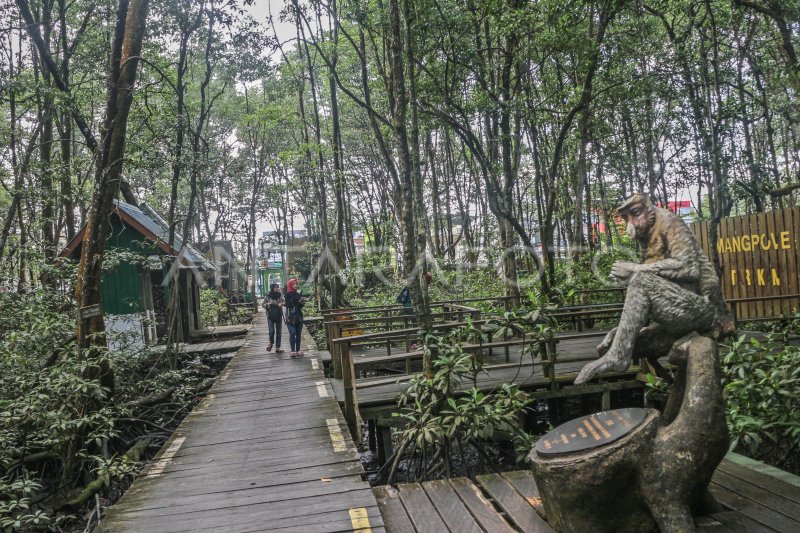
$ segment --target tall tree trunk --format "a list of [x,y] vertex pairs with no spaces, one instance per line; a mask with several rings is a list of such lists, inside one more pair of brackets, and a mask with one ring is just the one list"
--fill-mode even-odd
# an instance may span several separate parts
[[[337,88],[335,78],[338,59],[338,23],[331,24],[329,19],[329,30],[333,37],[331,57],[328,65],[329,69],[329,76],[330,108],[332,128],[332,146],[334,181],[334,193],[336,201],[336,235],[332,252],[337,264],[337,268],[343,268],[348,250],[352,247],[352,233],[346,231],[349,226],[346,222],[349,217],[345,195],[344,178],[344,172],[342,162],[342,145]],[[339,272],[335,272],[331,279],[331,306],[335,308],[344,307],[344,284]],[[336,0],[332,0],[331,7],[332,17],[337,18]]]
[[[416,242],[417,277],[419,284],[419,292],[416,312],[419,323],[423,332],[429,331],[432,325],[427,276],[428,269],[427,258],[427,249],[429,229],[427,213],[424,200],[423,178],[421,170],[421,148],[419,126],[416,71],[417,65],[413,30],[416,24],[416,8],[413,0],[403,0],[405,30],[404,49],[405,65],[408,75],[408,103],[411,114],[409,141],[413,195],[414,230]],[[429,357],[423,357],[423,369],[426,375],[433,375],[432,362]]]
[[[45,262],[50,263],[54,259],[56,250],[55,219],[55,196],[53,186],[53,172],[52,151],[54,135],[54,101],[51,89],[52,83],[52,76],[44,64],[40,63],[42,80],[45,92],[41,100],[40,119],[43,123],[40,147],[41,182],[39,191],[41,200],[42,234],[42,240]],[[41,7],[40,24],[43,34],[42,36],[46,54],[50,55],[51,51],[52,29],[52,3],[48,0],[43,0]]]
[[[202,22],[202,9],[192,18],[188,5],[180,2],[177,7],[179,12],[177,15],[180,31],[175,91],[176,95],[176,114],[175,141],[172,168],[172,174],[168,215],[167,219],[169,226],[168,244],[172,245],[175,241],[178,222],[178,196],[179,186],[184,167],[183,155],[185,134],[188,119],[188,115],[185,107],[185,97],[187,88],[186,79],[188,68],[189,43],[192,37]],[[180,10],[185,7],[185,11]]]
[[[335,272],[335,265],[331,265],[331,259],[337,262],[338,250],[334,251],[331,241],[327,208],[327,187],[323,176],[325,172],[325,159],[322,148],[322,129],[320,117],[320,106],[314,65],[312,63],[308,42],[302,25],[303,17],[302,11],[297,2],[294,1],[295,9],[297,35],[302,44],[302,55],[305,61],[312,100],[313,122],[313,128],[317,147],[316,170],[310,169],[313,182],[318,192],[318,216],[320,232],[321,265],[318,275],[321,281],[321,287],[326,288],[331,294],[331,300],[335,297],[339,299],[338,290],[339,286],[333,278],[339,276],[340,272]],[[321,305],[325,299],[319,293]],[[333,305],[329,299],[326,305]],[[309,163],[311,163],[310,150],[309,151]]]
[[[59,132],[61,149],[61,174],[60,191],[65,224],[67,241],[71,240],[76,233],[75,208],[73,200],[72,183],[72,154],[73,138],[72,119],[67,111],[62,111],[61,115]],[[68,89],[70,81],[70,69],[69,71],[71,53],[68,40],[67,21],[67,9],[66,0],[58,0],[61,41],[61,53],[62,57],[61,68],[61,76]]]
[[119,0],[114,37],[108,73],[107,100],[102,142],[96,157],[95,183],[84,236],[78,273],[76,294],[79,305],[78,336],[79,357],[97,361],[88,369],[88,377],[96,379],[113,394],[114,384],[113,372],[107,360],[102,355],[106,342],[102,309],[101,288],[103,260],[110,229],[109,218],[113,209],[113,201],[118,194],[124,154],[127,123],[145,30],[149,4],[149,0]]
[[[417,242],[419,228],[417,228],[418,219],[415,207],[418,183],[407,124],[409,103],[406,80],[406,66],[411,69],[414,65],[406,65],[413,51],[413,43],[405,42],[411,36],[410,28],[403,32],[401,10],[409,25],[411,15],[408,2],[404,2],[404,10],[400,6],[400,0],[389,0],[389,32],[388,36],[389,52],[390,99],[393,103],[392,108],[392,128],[395,140],[398,176],[400,181],[400,203],[398,207],[403,251],[403,277],[409,289],[419,327],[423,331],[429,331],[431,322],[425,299],[425,287],[420,280],[424,279],[425,267],[418,264],[420,247],[424,251],[426,239],[424,231],[420,232],[421,243]],[[423,375],[433,376],[433,368],[431,359],[426,351],[423,361]]]
[[[588,61],[587,70],[583,78],[581,94],[577,103],[570,109],[562,123],[554,143],[553,150],[547,170],[547,178],[554,184],[558,182],[558,175],[562,162],[564,147],[566,139],[576,115],[589,106],[593,97],[593,80],[599,66],[601,57],[601,48],[603,44],[606,31],[620,6],[613,2],[604,2],[598,13],[599,20],[591,54]],[[556,187],[551,187],[544,210],[543,237],[549,286],[555,285],[555,255],[553,247],[555,234],[554,219],[557,195]]]

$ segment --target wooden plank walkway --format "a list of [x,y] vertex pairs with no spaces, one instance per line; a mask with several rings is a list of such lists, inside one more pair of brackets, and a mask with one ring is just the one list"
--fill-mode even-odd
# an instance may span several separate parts
[[[215,355],[236,352],[245,345],[246,339],[231,339],[233,340],[217,341],[193,344],[180,344],[179,346],[181,351],[190,355]],[[165,352],[165,345],[158,345],[150,348],[157,353]]]
[[[550,533],[554,531],[546,521],[541,499],[534,478],[528,470],[478,476],[475,483],[466,478],[459,478],[398,485],[397,489],[387,486],[373,488],[388,533],[423,532],[499,532]],[[697,520],[699,531],[707,533],[800,532],[800,478],[732,453],[724,459],[713,478],[711,490],[726,510]]]
[[218,326],[211,326],[203,330],[194,332],[192,336],[193,339],[202,339],[207,337],[216,339],[220,339],[232,337],[244,336],[253,328],[253,324],[234,324],[236,325]]
[[[559,390],[550,390],[551,381],[545,375],[538,355],[535,366],[530,366],[530,355],[521,355],[520,346],[514,346],[509,349],[510,364],[506,364],[506,357],[503,349],[494,348],[492,354],[484,353],[484,362],[488,365],[504,365],[498,368],[489,368],[477,376],[477,387],[484,391],[492,390],[506,383],[515,384],[529,392],[534,397],[557,397],[595,393],[605,390],[617,390],[643,387],[643,383],[635,379],[641,368],[635,364],[623,372],[605,374],[600,382],[579,387],[571,385],[581,368],[586,364],[586,360],[574,360],[596,353],[596,347],[605,332],[597,332],[593,336],[587,333],[585,337],[561,340],[558,344],[558,358],[554,366],[557,382],[563,385]],[[411,376],[407,374],[360,378],[356,380],[358,406],[364,419],[380,417],[395,409],[397,395],[406,390]],[[361,364],[367,363],[372,359],[378,358],[378,349],[354,351],[354,360]],[[338,401],[345,402],[343,380],[331,378],[331,384]],[[474,385],[470,379],[464,379],[457,387],[462,390],[470,388]]]
[[[315,351],[307,351],[306,357],[291,359],[288,354],[266,353],[267,325],[264,313],[259,313],[245,344],[230,362],[202,402],[195,408],[119,502],[110,509],[99,530],[105,532],[168,532],[211,531],[226,532],[274,531],[326,532],[362,530],[384,531],[382,519],[371,489],[362,478],[363,468]],[[302,347],[314,348],[306,335]],[[283,341],[288,344],[288,333],[284,326]]]

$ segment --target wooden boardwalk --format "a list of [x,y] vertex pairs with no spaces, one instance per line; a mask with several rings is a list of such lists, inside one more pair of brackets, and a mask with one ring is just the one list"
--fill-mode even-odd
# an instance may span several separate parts
[[[577,338],[568,338],[557,343],[558,357],[554,366],[555,380],[560,386],[556,391],[552,387],[552,383],[545,373],[539,355],[533,365],[529,354],[521,355],[520,346],[510,347],[507,358],[503,348],[494,348],[491,353],[484,353],[484,363],[490,367],[477,376],[477,388],[485,391],[492,390],[506,383],[515,384],[529,392],[534,398],[553,398],[643,387],[643,382],[636,379],[641,369],[635,363],[627,371],[607,374],[597,383],[581,386],[571,385],[577,375],[586,362],[586,357],[596,353],[596,347],[604,335],[604,331],[584,332]],[[364,419],[387,417],[395,409],[397,396],[407,388],[412,375],[403,373],[398,375],[362,377],[356,380],[358,406]],[[358,368],[380,367],[385,350],[381,348],[353,350],[353,358]],[[330,379],[337,399],[342,403],[345,399],[343,379]],[[463,390],[473,387],[472,381],[466,377],[458,387]]]
[[515,471],[477,477],[477,485],[467,478],[400,484],[397,489],[383,486],[374,489],[387,529],[391,533],[409,532],[508,533],[519,531],[528,533],[539,532],[554,532],[537,511],[535,506],[542,507],[534,479],[527,471]]
[[[401,484],[396,489],[387,486],[375,487],[374,490],[388,533],[412,532],[495,533],[521,531],[527,533],[550,533],[554,531],[547,523],[541,499],[533,477],[527,470],[477,476],[476,482],[463,478]],[[699,531],[710,533],[741,533],[780,532],[791,533],[800,531],[800,478],[735,454],[728,454],[713,477],[711,491],[725,509],[720,512],[696,519]]]
[[211,326],[203,330],[195,331],[192,336],[192,340],[201,340],[206,338],[219,340],[227,338],[244,336],[253,328],[253,324],[234,324],[236,325],[218,326]]
[[[581,386],[573,385],[574,379],[588,360],[596,357],[596,348],[607,331],[589,330],[578,334],[567,332],[556,334],[558,355],[553,366],[555,377],[552,382],[546,374],[541,357],[537,355],[535,364],[531,364],[531,355],[522,355],[520,346],[510,346],[507,353],[502,347],[484,351],[483,360],[488,368],[477,376],[477,387],[483,391],[490,391],[506,383],[514,384],[525,390],[534,398],[543,399],[567,397],[644,387],[643,381],[639,378],[641,370],[636,361],[628,370],[621,372],[609,372],[595,382]],[[364,419],[388,417],[395,408],[397,395],[406,390],[413,373],[408,375],[402,367],[403,349],[397,349],[390,358],[386,358],[386,350],[382,347],[352,349],[352,355],[357,373],[376,369],[378,374],[382,373],[387,375],[370,375],[356,378],[357,399],[360,413]],[[345,400],[344,382],[340,379],[330,379],[337,399],[343,404]],[[471,388],[474,383],[466,377],[457,388],[463,390]],[[763,338],[765,334],[751,331],[741,331],[747,337]],[[420,356],[416,355],[414,371],[419,372]],[[394,358],[394,370],[388,369],[389,365],[383,361]],[[800,338],[791,338],[789,343],[800,344]],[[659,361],[666,364],[665,358]]]
[[[362,477],[361,463],[329,385],[324,377],[318,351],[306,351],[306,357],[291,359],[288,354],[288,331],[283,331],[284,354],[266,353],[267,325],[264,313],[259,313],[244,346],[230,362],[202,402],[196,407],[119,502],[108,510],[99,530],[106,532],[179,532],[200,531],[217,532],[284,531],[321,532],[364,530],[384,531],[383,522],[372,491]],[[310,337],[304,336],[303,348],[309,345]]]
[[[191,344],[180,344],[180,350],[189,355],[215,355],[236,352],[245,345],[246,339],[233,339],[231,340],[215,341],[203,343]],[[150,349],[158,353],[165,351],[165,345],[157,345]]]

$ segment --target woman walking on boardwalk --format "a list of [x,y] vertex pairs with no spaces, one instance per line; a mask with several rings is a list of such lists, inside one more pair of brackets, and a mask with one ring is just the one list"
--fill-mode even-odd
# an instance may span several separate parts
[[298,282],[296,278],[291,278],[287,284],[287,291],[285,297],[285,304],[286,310],[285,315],[285,319],[289,333],[289,337],[291,353],[291,357],[303,356],[303,352],[300,349],[300,342],[304,316],[302,310],[306,300],[297,290]]
[[285,351],[281,349],[282,323],[283,314],[282,309],[285,302],[278,283],[273,283],[270,287],[270,291],[266,296],[262,305],[266,310],[268,320],[269,336],[269,344],[267,348],[267,352],[271,351],[274,344],[276,348],[275,353],[282,353]]

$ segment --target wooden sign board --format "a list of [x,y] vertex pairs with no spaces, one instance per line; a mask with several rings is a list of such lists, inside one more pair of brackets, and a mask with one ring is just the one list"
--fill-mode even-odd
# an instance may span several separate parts
[[536,450],[541,455],[560,455],[574,453],[592,449],[612,443],[626,435],[641,424],[651,410],[640,408],[625,408],[601,412],[571,420],[550,431],[537,441]]
[[101,307],[98,303],[94,305],[88,306],[80,308],[80,317],[84,320],[97,317],[102,314]]
[[[722,274],[723,295],[739,319],[769,318],[791,313],[800,308],[800,274],[800,206],[776,211],[725,218],[720,222],[716,250],[719,255]],[[710,221],[701,221],[691,224],[692,231],[707,255],[711,258]]]

